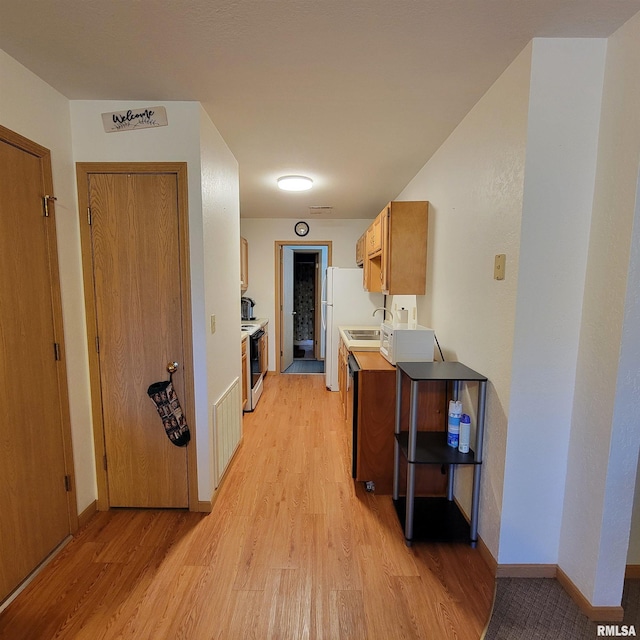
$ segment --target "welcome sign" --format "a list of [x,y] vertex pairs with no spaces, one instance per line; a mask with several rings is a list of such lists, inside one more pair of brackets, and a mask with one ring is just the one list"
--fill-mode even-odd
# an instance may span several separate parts
[[115,132],[167,126],[168,122],[165,108],[160,106],[149,107],[101,114],[105,132]]

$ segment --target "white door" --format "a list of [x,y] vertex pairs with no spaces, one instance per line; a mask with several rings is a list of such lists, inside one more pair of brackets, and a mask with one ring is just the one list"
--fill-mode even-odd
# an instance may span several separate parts
[[281,342],[281,349],[282,353],[281,362],[281,372],[285,371],[293,362],[294,322],[294,280],[293,276],[294,268],[294,251],[287,247],[283,247],[281,264],[282,274],[282,294],[281,298],[282,302],[282,318],[281,325],[282,329]]

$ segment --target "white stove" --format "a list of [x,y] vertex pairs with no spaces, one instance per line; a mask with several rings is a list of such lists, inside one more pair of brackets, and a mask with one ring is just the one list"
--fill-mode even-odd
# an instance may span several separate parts
[[249,333],[249,365],[247,373],[247,387],[249,391],[247,404],[244,410],[250,412],[254,410],[262,393],[263,387],[263,379],[267,370],[266,337],[266,322],[241,321],[241,330]]
[[250,336],[257,332],[261,327],[261,325],[260,324],[252,323],[247,323],[243,322],[241,325],[241,329],[242,331],[246,331],[248,332]]

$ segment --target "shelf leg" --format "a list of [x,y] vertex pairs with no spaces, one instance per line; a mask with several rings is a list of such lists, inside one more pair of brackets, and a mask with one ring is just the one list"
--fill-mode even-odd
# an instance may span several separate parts
[[451,463],[448,467],[447,493],[447,499],[452,502],[454,498],[454,488],[455,472],[456,466]]
[[415,495],[415,463],[417,440],[417,422],[419,389],[417,381],[412,380],[410,390],[410,410],[408,442],[407,475],[406,509],[405,522],[405,539],[410,546],[413,536],[414,505]]
[[476,447],[475,455],[478,463],[474,467],[473,488],[472,495],[470,531],[470,535],[472,546],[475,546],[478,536],[478,520],[480,489],[481,474],[483,451],[483,439],[486,403],[486,396],[487,382],[482,380],[479,384],[478,395],[477,422],[475,443]]

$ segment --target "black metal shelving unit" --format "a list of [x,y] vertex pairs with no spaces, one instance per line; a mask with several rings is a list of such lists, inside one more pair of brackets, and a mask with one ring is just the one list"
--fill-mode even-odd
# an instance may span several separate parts
[[[404,529],[405,541],[410,546],[414,540],[451,541],[467,541],[475,548],[477,541],[478,513],[486,399],[487,378],[463,364],[455,362],[409,362],[397,364],[393,494],[394,506]],[[452,400],[458,400],[461,384],[468,382],[478,382],[477,417],[474,444],[468,453],[464,454],[446,444],[447,433],[418,431],[418,394],[420,385],[438,381],[453,382]],[[425,498],[415,496],[415,474],[416,464],[446,465],[449,471],[447,497]],[[457,465],[473,465],[474,469],[471,514],[469,523],[453,500],[455,469]],[[409,424],[402,430],[402,384],[405,377],[410,381]],[[407,477],[406,496],[400,496],[400,471],[401,455],[407,462]]]

